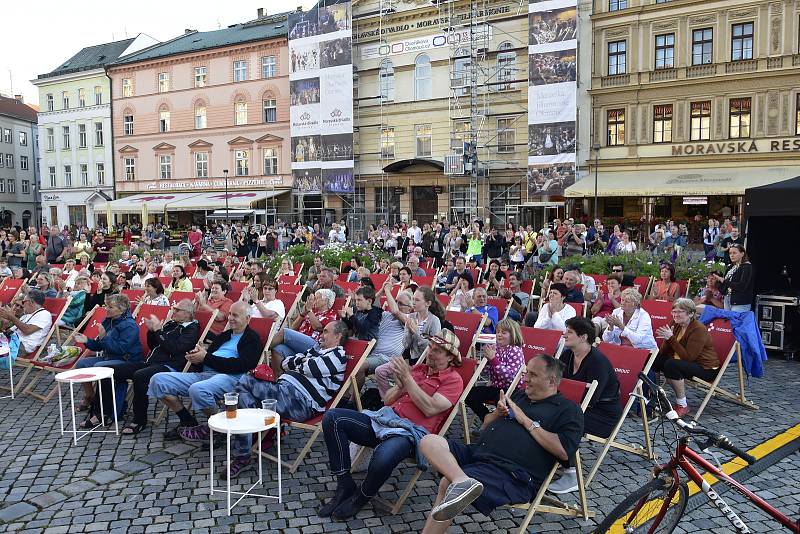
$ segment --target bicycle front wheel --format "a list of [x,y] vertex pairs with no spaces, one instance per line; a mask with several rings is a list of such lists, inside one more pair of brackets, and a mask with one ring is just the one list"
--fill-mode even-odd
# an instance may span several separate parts
[[679,522],[686,508],[688,495],[688,486],[684,483],[680,483],[677,487],[663,516],[659,522],[657,518],[672,489],[672,485],[663,479],[658,478],[649,482],[626,497],[624,501],[611,511],[595,532],[600,534],[607,533],[645,534],[651,532],[661,534],[671,534]]

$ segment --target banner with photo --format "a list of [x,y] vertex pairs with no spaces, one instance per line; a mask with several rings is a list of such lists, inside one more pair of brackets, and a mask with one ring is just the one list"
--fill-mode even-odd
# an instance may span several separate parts
[[294,182],[293,189],[299,194],[345,194],[354,192],[353,167],[353,79],[352,52],[352,8],[350,0],[319,0],[316,6],[306,12],[294,12],[289,15],[289,66],[290,100],[291,165]]
[[576,142],[577,82],[577,0],[529,0],[529,31],[528,138],[528,171],[527,175],[529,200],[544,196],[562,196],[565,188],[575,182]]

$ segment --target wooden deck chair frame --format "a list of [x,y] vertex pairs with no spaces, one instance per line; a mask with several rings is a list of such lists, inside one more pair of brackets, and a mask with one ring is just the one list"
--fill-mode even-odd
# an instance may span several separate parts
[[[570,517],[581,517],[585,520],[595,516],[594,512],[589,511],[586,495],[580,458],[580,451],[577,450],[574,461],[578,480],[579,496],[580,503],[577,507],[569,505],[545,494],[561,462],[556,461],[531,502],[518,504],[508,505],[508,507],[527,511],[525,518],[517,531],[520,534],[527,532],[527,528],[536,513],[550,513]],[[586,389],[583,400],[579,406],[584,413],[597,387],[597,380],[586,384]]]
[[[457,402],[451,407],[450,412],[437,433],[440,436],[445,437],[456,416],[460,414],[466,421],[466,398],[479,378],[487,362],[485,358],[475,364],[476,366],[474,372],[468,383],[464,384],[464,388]],[[387,507],[392,515],[396,515],[415,487],[417,482],[423,471],[415,467],[415,471],[395,503],[377,496],[373,499]],[[469,432],[468,427],[464,426],[464,436],[466,440],[469,436]],[[360,455],[363,454],[365,448],[363,446],[359,451],[358,455],[355,460],[358,461]],[[423,361],[421,356],[419,361]]]
[[[369,342],[346,378],[339,390],[330,403],[329,408],[333,408],[338,407],[347,392],[351,390],[358,411],[361,411],[361,402],[359,392],[359,388],[355,379],[361,369],[366,363],[369,355],[373,349],[376,342],[374,339]],[[290,427],[311,432],[311,434],[293,462],[288,462],[281,459],[282,464],[292,473],[296,472],[303,461],[322,432],[322,421],[320,417],[315,423],[311,424],[306,422],[288,421]],[[276,457],[262,450],[261,455],[274,461],[280,461]]]
[[[635,454],[648,459],[654,458],[649,426],[649,422],[646,416],[646,405],[643,398],[634,396],[642,393],[642,379],[637,379],[632,391],[623,408],[620,418],[607,439],[587,433],[585,437],[591,441],[603,444],[603,448],[597,458],[586,479],[585,484],[588,487],[602,464],[611,447]],[[644,437],[644,447],[617,442],[616,438],[633,406],[638,400],[641,417]],[[652,366],[658,353],[658,349],[652,349],[640,372],[647,374]]]
[[[741,347],[738,341],[735,341],[727,356],[721,364],[718,372],[714,380],[709,383],[697,377],[686,380],[687,384],[691,385],[707,392],[700,406],[694,416],[695,421],[699,419],[712,397],[716,396],[754,410],[759,409],[757,405],[745,397],[745,375],[742,363]],[[737,356],[737,364],[739,393],[737,394],[727,390],[719,386],[720,381],[734,356]]]

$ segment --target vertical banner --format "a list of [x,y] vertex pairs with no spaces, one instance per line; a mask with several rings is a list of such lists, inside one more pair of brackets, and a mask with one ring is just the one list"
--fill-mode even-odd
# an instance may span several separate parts
[[541,196],[563,195],[564,189],[574,183],[576,162],[577,28],[577,0],[529,0],[529,47],[528,126],[528,189],[529,199]]
[[353,78],[352,55],[352,13],[350,0],[319,0],[318,4],[307,12],[295,12],[289,15],[289,54],[291,157],[294,191],[303,194],[346,194],[354,192],[353,167]]

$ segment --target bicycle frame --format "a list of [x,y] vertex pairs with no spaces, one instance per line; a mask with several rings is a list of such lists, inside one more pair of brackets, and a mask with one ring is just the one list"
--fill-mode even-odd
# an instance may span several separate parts
[[676,454],[668,463],[657,468],[655,475],[664,472],[669,472],[674,480],[673,485],[670,491],[669,498],[657,515],[655,526],[662,520],[677,489],[680,480],[678,469],[682,470],[706,495],[713,504],[720,510],[736,529],[741,534],[754,532],[745,523],[730,507],[701,475],[694,464],[730,486],[792,532],[800,533],[800,525],[783,514],[743,485],[705,459],[688,446],[689,440],[683,437],[679,442]]

